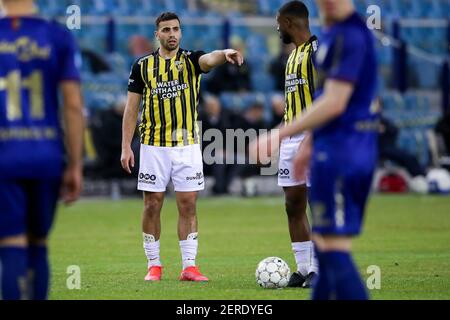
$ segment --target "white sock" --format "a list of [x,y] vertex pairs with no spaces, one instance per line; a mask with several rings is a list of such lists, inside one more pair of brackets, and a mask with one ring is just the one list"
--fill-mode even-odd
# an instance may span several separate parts
[[161,266],[160,255],[160,244],[159,239],[157,242],[154,236],[149,234],[143,233],[143,246],[148,262],[148,268],[152,266]]
[[293,242],[292,244],[292,248],[295,258],[297,266],[297,271],[305,277],[308,273],[311,265],[312,255],[312,241],[307,241],[303,242]]
[[182,258],[183,270],[191,266],[195,266],[195,261],[197,253],[198,247],[198,233],[196,232],[197,233],[192,233],[188,235],[187,239],[179,241]]
[[314,272],[314,273],[318,274],[318,268],[319,270],[318,262],[315,250],[314,249],[314,244],[311,240],[311,263],[309,268],[308,273]]

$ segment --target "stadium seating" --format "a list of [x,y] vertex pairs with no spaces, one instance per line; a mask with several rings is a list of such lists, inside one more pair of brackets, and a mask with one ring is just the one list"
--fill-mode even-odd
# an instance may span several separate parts
[[[127,13],[140,14],[156,13],[163,11],[175,11],[184,12],[189,8],[187,0],[154,0],[150,1],[144,0],[37,0],[38,5],[42,8],[41,12],[52,14],[63,14],[66,7],[73,4],[79,5],[84,9],[83,11],[92,14],[109,14],[115,11],[119,11],[122,16]],[[412,18],[424,17],[433,18],[448,18],[448,14],[450,7],[448,0],[399,0],[395,1],[387,0],[355,0],[355,4],[358,11],[364,14],[368,6],[373,5],[377,5],[383,8],[383,16],[389,18],[401,17]],[[256,0],[257,7],[257,12],[252,13],[267,16],[274,16],[279,8],[287,0]],[[304,2],[310,9],[310,15],[314,18],[318,18],[318,11],[314,0],[304,0]]]
[[[63,16],[68,5],[75,4],[81,6],[81,12],[86,15],[113,16],[156,16],[160,11],[171,10],[182,12],[182,18],[191,17],[213,18],[219,21],[223,20],[219,13],[206,9],[202,11],[189,8],[187,0],[88,0],[37,0],[43,14],[50,17]],[[401,0],[397,1],[381,0],[356,0],[355,4],[359,12],[365,16],[368,5],[381,5],[385,31],[391,31],[391,21],[395,18],[423,18],[427,17],[438,18],[447,18],[450,11],[450,3],[446,0]],[[401,27],[401,37],[409,44],[430,53],[442,56],[448,53],[447,42],[447,28],[443,26],[431,28],[414,27]],[[207,27],[196,25],[183,25],[184,39],[181,44],[195,49],[211,50],[223,46],[223,28],[220,24]],[[258,51],[258,55],[262,54],[262,61],[251,61],[257,64],[267,66],[270,60],[268,47],[265,40],[253,40],[264,36],[256,34],[247,27],[241,26],[231,24],[231,34],[247,41],[247,48],[254,49],[249,55],[256,56],[254,52]],[[74,32],[83,47],[94,48],[100,53],[107,52],[106,38],[107,32],[107,26],[83,24],[83,30]],[[137,33],[151,37],[154,30],[152,22],[144,24],[130,24],[118,23],[114,37],[117,51],[126,55],[127,47],[127,40],[130,35]],[[256,0],[258,10],[254,15],[274,16],[279,8],[287,0]],[[433,66],[427,69],[427,77],[418,77],[414,84],[427,88],[435,87],[439,82],[439,66]],[[390,67],[389,50],[380,50],[380,64],[386,68]],[[311,17],[318,18],[318,12],[314,0],[304,0],[311,12]],[[410,66],[416,75],[421,73],[421,62],[410,62]],[[228,13],[228,17],[237,17],[243,15],[234,11]],[[313,33],[319,33],[319,29],[315,27]],[[383,87],[388,84],[382,82]],[[202,37],[197,36],[202,33]]]
[[416,156],[421,164],[425,166],[429,163],[429,152],[428,143],[426,137],[426,131],[433,128],[441,114],[435,102],[428,96],[414,92],[407,92],[404,96],[394,91],[386,92],[381,95],[381,100],[383,104],[383,114],[394,122],[400,129],[397,143],[399,147],[406,150]]
[[[82,14],[91,16],[110,17],[131,16],[154,17],[163,11],[178,11],[182,19],[208,19],[215,22],[206,26],[198,24],[183,24],[183,32],[182,47],[209,51],[223,47],[224,21],[229,18],[231,38],[239,38],[245,43],[246,57],[252,71],[251,78],[253,92],[245,94],[224,93],[219,97],[224,107],[235,111],[242,110],[258,100],[266,106],[266,119],[270,120],[270,101],[274,85],[268,69],[274,50],[269,47],[268,35],[244,25],[235,23],[236,19],[242,18],[242,13],[232,10],[226,14],[207,7],[191,8],[186,0],[37,0],[41,13],[48,17],[59,17],[65,15],[67,6],[74,4],[80,6]],[[86,102],[90,110],[110,107],[119,93],[124,91],[131,61],[127,54],[127,40],[133,34],[143,35],[151,39],[154,31],[153,18],[143,23],[116,20],[114,39],[116,52],[108,53],[107,37],[109,32],[106,24],[83,24],[82,30],[73,30],[82,47],[91,49],[103,55],[108,63],[112,66],[113,72],[104,75],[96,76],[89,73],[90,66],[83,65],[84,92]],[[378,57],[380,65],[380,86],[385,114],[401,128],[398,144],[418,157],[423,165],[428,162],[428,149],[425,137],[425,131],[433,126],[440,114],[436,107],[438,103],[430,103],[428,97],[416,92],[409,92],[405,95],[385,90],[391,87],[393,75],[393,48],[377,42]],[[446,0],[354,0],[357,10],[365,16],[368,5],[378,5],[382,8],[383,26],[384,32],[392,33],[392,20],[399,18],[447,18],[450,11],[450,2]],[[441,58],[448,54],[447,27],[414,27],[406,26],[401,28],[400,37],[408,44]],[[424,89],[436,89],[440,82],[441,65],[410,54],[408,54],[409,86]],[[252,5],[246,5],[244,12],[254,8],[252,15],[274,17],[278,9],[287,0],[254,0]],[[311,18],[318,18],[318,11],[314,0],[303,0],[309,6]],[[320,28],[314,26],[312,32],[320,35]]]

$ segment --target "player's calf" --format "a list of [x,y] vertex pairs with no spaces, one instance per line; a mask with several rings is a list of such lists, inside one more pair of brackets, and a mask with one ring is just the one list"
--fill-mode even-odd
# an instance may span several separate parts
[[30,299],[35,300],[43,300],[47,299],[49,286],[50,270],[48,259],[47,239],[45,238],[34,237],[30,236],[29,239],[29,246],[27,250],[28,258],[28,280],[30,296]]
[[315,257],[313,244],[311,240],[311,232],[306,212],[307,202],[307,188],[306,183],[302,185],[288,187],[284,187],[285,197],[286,211],[288,219],[289,231],[292,243],[292,249],[297,265],[297,271],[292,274],[288,283],[288,287],[298,287],[309,288],[314,277],[317,274],[318,270],[317,262]]
[[1,288],[0,286],[1,297],[5,300],[14,300],[27,299],[26,292],[27,294],[27,283],[26,279],[27,267],[27,258],[26,239],[25,235],[21,235],[17,236],[0,238],[0,263],[2,270],[0,277]]

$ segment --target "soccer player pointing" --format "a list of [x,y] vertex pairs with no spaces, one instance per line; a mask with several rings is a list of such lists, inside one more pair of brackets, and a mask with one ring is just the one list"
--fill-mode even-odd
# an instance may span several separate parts
[[373,37],[362,18],[356,13],[351,0],[317,0],[325,26],[316,57],[316,65],[319,76],[319,85],[316,99],[310,109],[300,118],[280,130],[279,136],[273,135],[264,137],[252,145],[251,152],[255,157],[267,142],[271,144],[271,151],[279,143],[279,139],[313,129],[313,144],[302,144],[296,163],[296,169],[302,174],[306,169],[307,164],[311,161],[311,186],[310,199],[313,215],[313,239],[317,249],[319,264],[319,275],[313,291],[313,299],[367,299],[367,294],[350,254],[352,237],[360,233],[366,204],[377,159],[377,115],[370,109],[376,93],[377,75],[376,57]]
[[144,209],[142,222],[144,250],[148,260],[148,273],[144,280],[157,281],[161,279],[162,272],[159,241],[161,232],[160,215],[166,187],[171,178],[174,185],[179,214],[178,231],[183,268],[180,279],[186,281],[208,281],[206,277],[201,274],[195,262],[198,248],[196,206],[197,192],[204,189],[203,164],[199,141],[199,129],[197,123],[197,110],[199,95],[201,74],[209,71],[213,68],[227,62],[242,65],[243,57],[238,51],[230,49],[216,51],[206,54],[201,51],[191,51],[180,49],[179,45],[182,35],[180,21],[175,13],[163,13],[157,18],[155,35],[160,44],[160,48],[154,52],[137,60],[131,71],[128,88],[128,99],[124,115],[121,163],[123,168],[130,173],[134,165],[134,157],[131,147],[131,141],[135,130],[140,103],[143,101],[143,106],[140,127],[141,144],[138,189],[144,191]]

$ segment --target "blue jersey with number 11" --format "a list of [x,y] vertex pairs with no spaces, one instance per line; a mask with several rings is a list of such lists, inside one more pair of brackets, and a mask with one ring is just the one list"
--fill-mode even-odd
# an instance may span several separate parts
[[77,48],[70,32],[55,22],[50,22],[37,17],[7,17],[0,19],[0,179],[31,178],[48,178],[60,176],[64,165],[64,147],[60,125],[61,115],[58,108],[58,88],[61,81],[68,80],[80,81],[80,77],[76,65]]
[[345,110],[341,115],[314,131],[314,150],[311,165],[311,189],[309,195],[313,213],[313,231],[320,234],[345,235],[349,236],[359,234],[361,230],[365,208],[371,185],[372,178],[377,162],[377,143],[378,117],[371,105],[376,93],[377,79],[377,62],[373,35],[366,25],[363,19],[355,13],[343,21],[337,23],[324,31],[316,58],[319,82],[317,94],[320,96],[323,92],[326,81],[332,80],[351,83],[354,88]]

